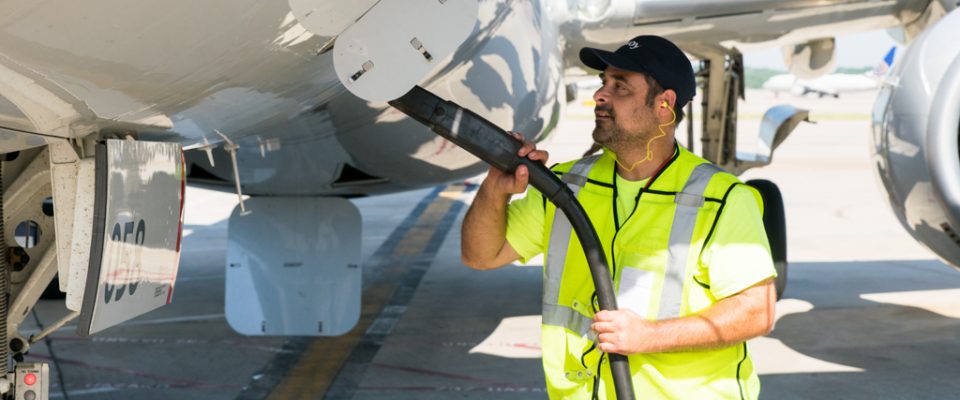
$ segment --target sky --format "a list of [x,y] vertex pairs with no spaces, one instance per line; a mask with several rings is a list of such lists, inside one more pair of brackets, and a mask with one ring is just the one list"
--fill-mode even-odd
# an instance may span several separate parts
[[[836,37],[837,49],[837,67],[872,67],[878,64],[886,54],[889,49],[896,43],[887,35],[886,30],[876,30],[855,34]],[[782,70],[786,70],[780,48],[776,47],[744,53],[744,62],[746,67],[753,68],[768,68]]]

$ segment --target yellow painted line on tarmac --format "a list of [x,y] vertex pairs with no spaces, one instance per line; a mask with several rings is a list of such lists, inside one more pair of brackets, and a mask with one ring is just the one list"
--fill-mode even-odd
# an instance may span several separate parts
[[282,381],[272,390],[267,399],[272,400],[287,400],[298,399],[305,400],[322,398],[335,378],[340,368],[369,327],[370,323],[379,315],[382,308],[393,292],[393,285],[387,284],[377,284],[366,289],[363,295],[365,303],[361,307],[360,322],[347,334],[342,336],[316,339],[307,348],[298,361],[288,372]]
[[[404,262],[398,262],[384,267],[379,273],[386,278],[365,288],[362,297],[361,315],[357,325],[346,335],[336,337],[318,338],[310,344],[297,362],[287,373],[281,382],[277,384],[268,396],[267,400],[298,400],[321,399],[330,388],[340,371],[342,366],[391,298],[406,267]],[[430,242],[438,226],[456,199],[466,188],[462,185],[450,185],[433,200],[399,241],[389,258],[394,259],[402,259],[420,254]]]
[[428,244],[433,235],[436,228],[442,220],[454,202],[443,196],[438,196],[428,207],[423,214],[418,220],[415,226],[411,228],[397,246],[396,254],[405,255],[413,255],[421,253]]

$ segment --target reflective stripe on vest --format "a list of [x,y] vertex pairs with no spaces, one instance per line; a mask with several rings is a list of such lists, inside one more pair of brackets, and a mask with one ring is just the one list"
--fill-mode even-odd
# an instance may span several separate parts
[[577,311],[572,308],[555,304],[543,303],[542,322],[545,325],[564,327],[577,334],[581,337],[586,336],[589,332],[593,320]]
[[689,257],[689,250],[699,210],[704,204],[704,192],[713,175],[722,170],[713,164],[706,163],[699,165],[694,169],[681,192],[676,194],[675,201],[676,207],[668,244],[668,259],[661,296],[658,320],[679,317],[682,301],[684,275]]
[[[543,324],[565,327],[584,336],[589,329],[591,320],[573,309],[558,304],[562,275],[572,230],[572,226],[562,211],[556,209],[553,221],[545,266],[545,281],[543,297]],[[561,178],[573,193],[574,197],[578,196],[580,189],[586,184],[588,174],[601,155],[597,155],[580,159]]]
[[[557,304],[559,297],[559,290],[568,247],[572,231],[572,227],[569,221],[558,208],[555,212],[545,264],[545,270],[546,278],[543,299],[544,304]],[[587,175],[601,155],[597,155],[581,159],[575,163],[569,171],[563,174],[562,179],[573,193],[574,197],[578,196],[580,190],[587,181]]]

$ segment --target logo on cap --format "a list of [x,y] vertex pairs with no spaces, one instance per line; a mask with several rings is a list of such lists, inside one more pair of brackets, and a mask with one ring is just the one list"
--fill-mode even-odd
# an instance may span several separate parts
[[640,45],[637,41],[630,41],[627,45],[629,49],[636,49],[641,46]]

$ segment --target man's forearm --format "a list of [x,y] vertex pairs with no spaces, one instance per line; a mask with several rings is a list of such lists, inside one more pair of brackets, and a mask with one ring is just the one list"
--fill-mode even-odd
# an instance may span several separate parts
[[505,242],[507,204],[510,198],[509,194],[496,193],[485,184],[480,188],[476,197],[464,218],[461,235],[461,249],[463,262],[470,267],[478,269],[488,269],[500,266],[492,264],[496,259]]
[[767,280],[719,302],[700,314],[675,319],[659,321],[649,321],[629,310],[602,311],[596,314],[592,329],[598,333],[599,346],[602,351],[623,354],[654,353],[699,350],[727,347],[767,333],[772,329],[775,316],[775,290],[772,280]]
[[772,284],[763,284],[752,287],[741,293],[721,301],[700,314],[681,318],[654,322],[649,352],[668,352],[709,349],[727,347],[767,333],[772,328],[775,316],[774,307],[775,297]]

